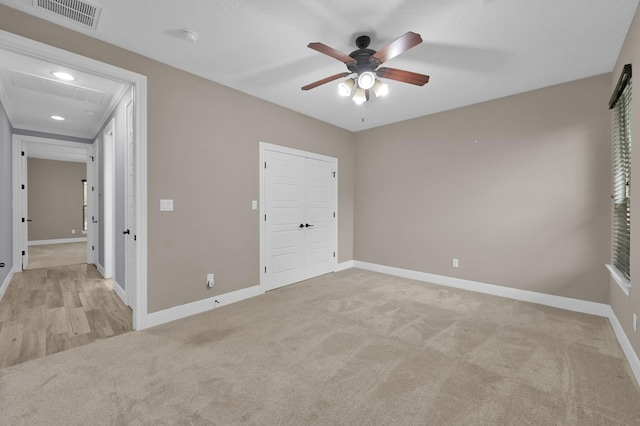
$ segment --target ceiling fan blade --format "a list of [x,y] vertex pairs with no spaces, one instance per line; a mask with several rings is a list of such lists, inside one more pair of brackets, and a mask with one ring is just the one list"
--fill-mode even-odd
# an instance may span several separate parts
[[379,65],[393,58],[419,44],[423,41],[420,35],[411,31],[406,33],[379,50],[369,58],[374,65]]
[[428,82],[430,77],[427,75],[420,74],[408,71],[398,69],[390,68],[382,67],[384,68],[379,68],[376,72],[377,77],[386,78],[406,83],[422,86]]
[[316,42],[308,43],[308,47],[322,53],[332,57],[346,64],[357,64],[356,60],[346,54],[345,54],[322,43]]
[[324,84],[335,80],[341,78],[346,77],[352,73],[349,72],[343,72],[323,79],[307,85],[302,87],[301,89],[304,90],[309,90]]

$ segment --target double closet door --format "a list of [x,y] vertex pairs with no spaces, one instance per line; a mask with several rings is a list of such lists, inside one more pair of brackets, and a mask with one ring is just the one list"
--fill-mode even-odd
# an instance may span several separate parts
[[336,227],[337,159],[294,151],[296,154],[269,149],[263,150],[263,191],[264,218],[262,255],[263,265],[261,284],[266,291],[334,271],[336,261]]

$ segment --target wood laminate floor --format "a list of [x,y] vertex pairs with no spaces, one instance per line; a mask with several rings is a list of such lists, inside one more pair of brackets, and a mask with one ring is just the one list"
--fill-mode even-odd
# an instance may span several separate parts
[[111,280],[103,279],[94,265],[82,264],[33,270],[16,273],[0,303],[0,368],[10,366],[127,332],[132,330],[132,311],[119,298],[113,290]]

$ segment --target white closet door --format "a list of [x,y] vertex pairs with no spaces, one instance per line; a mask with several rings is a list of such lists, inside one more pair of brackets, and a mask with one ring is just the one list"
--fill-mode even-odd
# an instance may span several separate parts
[[264,156],[264,219],[264,258],[265,268],[262,282],[265,290],[269,290],[297,282],[333,271],[335,266],[336,234],[335,202],[337,185],[335,175],[336,163],[288,153],[266,150]]
[[335,233],[333,213],[333,165],[328,162],[305,158],[306,197],[305,204],[305,254],[304,259],[305,279],[324,274],[332,271],[334,262],[334,237]]
[[265,170],[265,212],[266,272],[266,291],[275,288],[304,279],[304,229],[299,226],[304,219],[304,165],[298,157],[277,152],[267,151],[265,160],[268,166]]

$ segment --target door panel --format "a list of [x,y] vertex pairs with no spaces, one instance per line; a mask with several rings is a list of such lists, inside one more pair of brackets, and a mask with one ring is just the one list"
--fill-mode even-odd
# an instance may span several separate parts
[[304,233],[299,226],[303,218],[303,183],[302,166],[298,163],[297,159],[285,154],[267,151],[266,160],[269,166],[265,171],[265,187],[266,213],[267,219],[265,223],[266,261],[265,265],[267,269],[266,283],[267,289],[277,288],[283,282],[295,282],[304,279],[303,251]]
[[312,227],[306,228],[305,261],[305,278],[310,278],[333,271],[334,234],[333,201],[331,195],[333,186],[333,165],[329,162],[306,158],[306,186],[305,221]]
[[24,253],[22,257],[22,270],[26,270],[29,260],[28,233],[28,185],[27,178],[28,174],[27,167],[27,162],[26,147],[23,147],[23,151],[25,155],[21,155],[21,174],[22,172],[21,180],[24,187],[21,194],[22,210],[22,252]]

